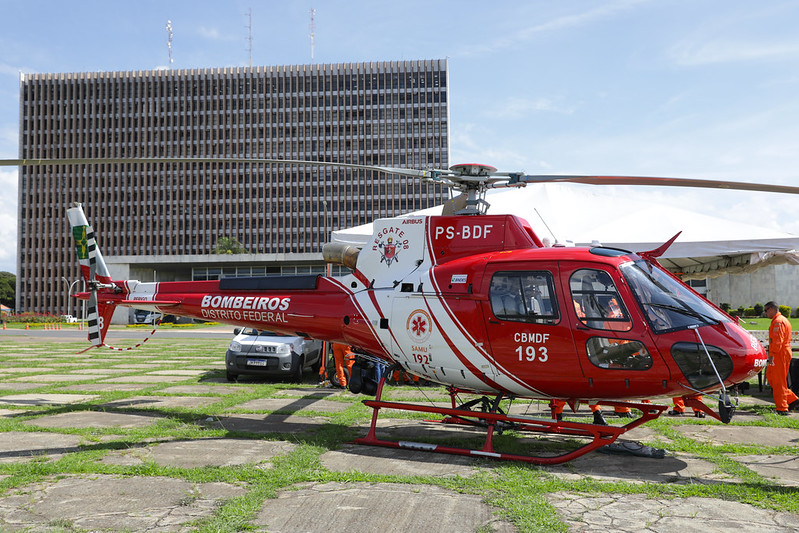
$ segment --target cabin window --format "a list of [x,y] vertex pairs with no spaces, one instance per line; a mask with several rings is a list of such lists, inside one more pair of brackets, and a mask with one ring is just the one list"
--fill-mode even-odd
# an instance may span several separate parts
[[646,370],[652,367],[652,358],[643,343],[638,341],[617,339],[613,338],[591,337],[586,344],[586,349],[590,362],[599,368],[608,369],[637,370]]
[[570,278],[570,288],[574,309],[577,316],[582,323],[590,328],[617,331],[630,331],[632,323],[612,279],[608,273],[602,270],[590,269],[581,269],[574,272]]
[[554,324],[559,320],[559,316],[554,289],[553,277],[550,271],[504,271],[493,275],[489,291],[489,298],[493,314],[499,319],[544,324]]
[[671,354],[691,386],[696,389],[703,389],[709,387],[729,378],[733,369],[733,362],[730,356],[723,350],[714,346],[688,342],[676,342],[671,349]]

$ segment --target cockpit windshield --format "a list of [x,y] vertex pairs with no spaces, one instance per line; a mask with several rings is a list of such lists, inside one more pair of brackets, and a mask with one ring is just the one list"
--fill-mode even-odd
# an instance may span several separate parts
[[717,310],[677,281],[659,267],[647,261],[640,259],[620,266],[621,271],[629,284],[654,333],[663,333],[695,326],[701,326],[728,321],[729,318]]

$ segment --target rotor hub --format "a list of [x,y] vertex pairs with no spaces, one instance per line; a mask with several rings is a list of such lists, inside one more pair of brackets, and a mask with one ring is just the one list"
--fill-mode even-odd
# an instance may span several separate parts
[[498,171],[495,167],[489,165],[477,164],[457,164],[450,167],[449,170],[460,176],[489,176]]

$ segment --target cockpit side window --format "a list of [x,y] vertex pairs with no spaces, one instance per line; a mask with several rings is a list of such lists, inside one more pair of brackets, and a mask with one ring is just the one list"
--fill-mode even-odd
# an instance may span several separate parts
[[552,274],[547,271],[504,271],[493,274],[489,291],[489,299],[493,313],[498,319],[543,324],[554,324],[558,322],[559,315]]
[[603,270],[591,269],[581,269],[576,271],[571,275],[569,284],[575,312],[582,323],[588,327],[595,329],[618,331],[629,331],[632,327],[632,322],[620,296],[610,275]]

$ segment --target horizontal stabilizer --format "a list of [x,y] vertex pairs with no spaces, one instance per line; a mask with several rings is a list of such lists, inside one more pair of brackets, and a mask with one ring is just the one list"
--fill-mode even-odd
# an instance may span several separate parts
[[134,306],[138,305],[143,306],[143,305],[150,306],[175,306],[180,304],[180,301],[166,300],[122,300],[116,303],[120,305]]

